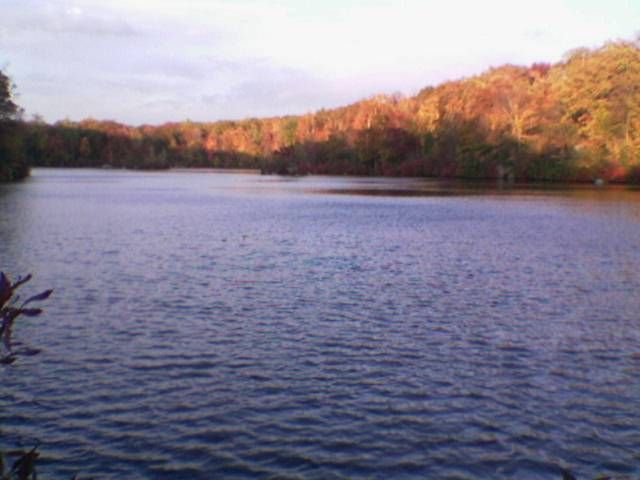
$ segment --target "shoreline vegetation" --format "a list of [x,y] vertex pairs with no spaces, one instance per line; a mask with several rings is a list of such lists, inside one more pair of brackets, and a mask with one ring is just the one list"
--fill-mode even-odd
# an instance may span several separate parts
[[8,97],[14,108],[9,115],[0,116],[0,179],[9,180],[25,177],[29,166],[152,169],[189,168],[257,170],[266,174],[304,175],[315,174],[483,179],[535,182],[585,182],[640,183],[640,38],[634,41],[616,41],[594,49],[579,48],[570,52],[557,64],[536,63],[528,67],[509,65],[493,68],[479,75],[425,88],[414,96],[380,95],[347,106],[303,115],[206,123],[186,122],[136,126],[90,119],[78,122],[64,121],[49,125],[40,120],[20,121],[18,107]]

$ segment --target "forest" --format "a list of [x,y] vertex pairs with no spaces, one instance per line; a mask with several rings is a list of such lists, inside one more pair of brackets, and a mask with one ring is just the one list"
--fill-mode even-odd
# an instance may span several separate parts
[[537,63],[527,67],[508,65],[492,68],[482,74],[425,88],[415,96],[381,95],[339,108],[295,116],[206,123],[186,122],[136,126],[90,119],[78,122],[62,121],[51,125],[39,120],[20,121],[20,110],[12,101],[10,80],[3,73],[0,82],[0,179],[24,176],[26,165],[35,166],[157,169],[176,167],[247,168],[280,174],[337,174],[390,176],[413,176],[488,179],[503,178],[518,181],[561,181],[588,182],[600,179],[610,182],[640,182],[640,39],[611,42],[594,49],[581,48],[570,52],[557,64]]

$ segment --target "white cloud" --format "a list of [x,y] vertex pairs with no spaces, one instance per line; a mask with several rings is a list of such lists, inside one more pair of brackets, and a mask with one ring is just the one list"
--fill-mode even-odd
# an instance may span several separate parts
[[458,0],[327,0],[320,2],[249,0],[1,0],[8,5],[0,19],[0,66],[8,61],[28,112],[44,114],[51,121],[62,117],[105,116],[130,122],[159,122],[188,118],[209,119],[302,112],[352,101],[380,92],[414,92],[426,85],[479,72],[493,64],[559,60],[564,52],[580,45],[595,46],[610,38],[631,37],[640,26],[640,2],[625,0],[541,0],[537,2],[497,0],[472,1]]
[[67,5],[66,2],[35,2],[31,0],[26,0],[22,5],[14,2],[16,6],[3,12],[4,18],[0,28],[6,33],[10,33],[14,35],[21,35],[46,32],[54,34],[80,34],[91,36],[111,35],[115,36],[134,35],[135,31],[123,17],[108,10],[94,9],[88,11],[80,7]]

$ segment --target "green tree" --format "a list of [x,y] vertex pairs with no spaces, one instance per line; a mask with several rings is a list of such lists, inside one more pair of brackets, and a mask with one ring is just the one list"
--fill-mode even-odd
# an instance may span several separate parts
[[293,117],[285,120],[282,126],[282,134],[285,146],[292,146],[296,142],[296,138],[298,127],[298,122],[297,118]]
[[582,49],[570,53],[566,61],[554,71],[554,86],[563,106],[564,114],[564,121],[575,126],[579,136],[577,147],[581,154],[581,164],[595,175],[601,175],[615,178],[623,175],[626,170],[638,165],[640,149],[640,42],[612,42],[594,51]]

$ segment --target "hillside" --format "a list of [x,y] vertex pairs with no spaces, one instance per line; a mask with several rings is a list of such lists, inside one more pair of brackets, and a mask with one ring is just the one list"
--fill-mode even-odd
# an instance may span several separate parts
[[138,168],[192,167],[225,167],[258,168],[266,172],[306,174],[336,174],[481,178],[505,177],[533,181],[590,181],[598,177],[610,181],[640,182],[640,42],[618,41],[593,49],[576,49],[558,64],[535,64],[528,67],[507,65],[491,69],[480,75],[426,88],[413,97],[378,96],[341,108],[297,116],[204,123],[187,122],[135,127],[104,121],[63,122],[52,125],[35,122],[24,124],[23,152],[32,166],[103,166]]

